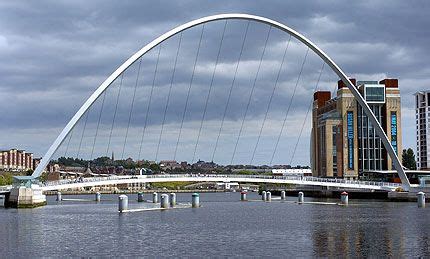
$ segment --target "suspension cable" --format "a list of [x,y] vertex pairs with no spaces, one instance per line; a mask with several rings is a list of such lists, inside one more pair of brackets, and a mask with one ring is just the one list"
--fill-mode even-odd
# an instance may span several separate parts
[[235,70],[232,82],[230,88],[228,96],[226,105],[224,109],[223,117],[221,123],[216,140],[214,149],[213,151],[211,160],[214,161],[214,157],[217,150],[218,145],[220,136],[222,131],[225,119],[229,105],[233,88],[234,87],[237,75],[240,62],[242,57],[243,51],[247,36],[250,23],[250,21],[248,21],[245,31],[241,46],[240,52],[239,54],[238,61],[236,64]]
[[271,157],[270,164],[271,165],[273,161],[275,153],[276,153],[279,143],[281,137],[287,120],[292,103],[301,77],[306,60],[309,52],[309,48],[307,48],[305,56],[303,60],[297,80],[287,109],[282,125],[280,132],[277,138],[277,140],[275,144],[275,148],[274,149]]
[[76,158],[79,158],[80,151],[82,143],[83,137],[85,133],[88,117],[91,109],[88,109],[86,113],[85,122],[84,120],[84,125],[81,136],[78,149]]
[[139,150],[138,156],[138,160],[140,160],[141,156],[141,153],[143,145],[143,141],[145,136],[147,125],[149,113],[150,108],[152,99],[153,93],[155,86],[155,82],[158,69],[159,60],[162,46],[161,44],[158,50],[157,58],[155,67],[154,74],[151,87],[150,94],[148,102],[146,109],[146,112],[144,126],[142,133]]
[[212,90],[215,76],[218,64],[221,51],[225,33],[228,21],[229,20],[226,20],[224,26],[218,50],[216,60],[211,79],[208,93],[206,97],[205,105],[199,130],[197,137],[196,143],[194,149],[192,161],[192,163],[194,162],[198,145],[204,121],[206,117],[206,114],[209,100]]
[[140,74],[142,59],[143,58],[140,58],[135,84],[133,93],[131,105],[130,110],[127,127],[125,137],[122,151],[121,156],[121,160],[124,159],[124,153],[126,145],[128,134],[132,116],[134,105],[136,93],[137,88]]
[[271,29],[272,31],[272,26],[270,26],[267,34],[263,50],[260,59],[256,74],[253,83],[246,107],[244,115],[242,120],[241,125],[237,139],[235,145],[231,159],[230,165],[232,165],[237,149],[240,138],[243,131],[244,123],[249,110],[249,108],[255,88],[256,84],[259,74],[266,49],[267,45],[270,35]]
[[337,83],[334,84],[334,88],[332,94],[333,97],[337,95],[336,94],[338,87],[337,82],[339,79],[335,73],[336,78],[335,82]]
[[176,145],[174,153],[174,157],[173,160],[176,160],[177,151],[179,143],[181,136],[183,126],[185,117],[187,111],[189,99],[193,82],[194,80],[195,69],[197,64],[198,59],[201,45],[203,35],[205,26],[205,24],[203,24],[198,45],[198,47],[195,59],[190,81],[186,98],[184,109],[183,111],[181,123],[178,136]]
[[107,91],[105,91],[102,100],[102,102],[99,114],[98,121],[94,138],[93,143],[92,149],[91,151],[90,160],[93,160],[93,154],[96,142],[96,140],[98,136],[99,125],[100,125],[102,113],[103,111],[105,100],[106,95]]
[[261,125],[258,136],[257,141],[254,147],[251,160],[250,163],[252,165],[261,136],[266,122],[269,110],[270,110],[272,101],[277,87],[281,72],[282,71],[285,60],[286,54],[289,47],[292,36],[290,35],[285,49],[283,55],[281,63],[279,68],[277,74],[274,86],[271,93],[268,104],[266,110],[262,125]]
[[110,147],[112,134],[115,122],[119,100],[120,95],[123,81],[124,73],[124,71],[121,75],[119,87],[117,95],[115,108],[113,118],[111,127],[109,137],[106,153],[106,156],[108,156],[109,150]]
[[[309,104],[302,126],[300,131],[299,136],[297,139],[297,141],[293,150],[293,152],[292,156],[290,160],[290,165],[292,165],[292,162],[294,158],[296,151],[297,148],[301,138],[302,133],[304,128],[310,111],[312,107],[313,102],[313,98],[312,98]],[[313,94],[314,93],[317,91],[320,81],[323,70],[324,70],[325,62],[323,62],[322,66],[319,73],[318,79],[316,85],[313,90]]]
[[68,142],[67,143],[66,149],[64,155],[65,158],[68,152],[70,142],[74,131],[73,129],[70,133]]
[[176,58],[175,56],[173,71],[171,77],[169,89],[166,103],[164,111],[164,113],[161,128],[156,152],[155,161],[157,161],[158,156],[159,152],[159,148],[160,146],[164,128],[165,123],[166,119],[167,112],[170,100],[171,93],[173,85],[175,75],[179,53],[181,45],[182,37],[182,33],[180,33],[177,50],[176,53]]

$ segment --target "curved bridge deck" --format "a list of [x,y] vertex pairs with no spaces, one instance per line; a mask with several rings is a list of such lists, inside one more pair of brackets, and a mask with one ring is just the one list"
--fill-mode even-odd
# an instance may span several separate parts
[[64,180],[49,182],[41,186],[44,191],[67,189],[108,185],[136,183],[172,182],[234,182],[259,183],[282,184],[288,184],[314,186],[320,186],[344,188],[371,190],[375,190],[392,191],[401,186],[401,184],[383,182],[361,181],[354,180],[334,179],[311,177],[289,176],[246,175],[215,175],[193,174],[169,174],[167,175],[121,176],[99,177],[93,178],[84,178],[80,181],[76,180]]

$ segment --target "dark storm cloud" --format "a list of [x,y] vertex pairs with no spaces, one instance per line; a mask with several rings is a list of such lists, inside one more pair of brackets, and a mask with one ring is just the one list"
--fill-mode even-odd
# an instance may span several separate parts
[[[399,78],[402,93],[404,136],[404,145],[413,147],[414,128],[405,125],[413,125],[413,92],[428,88],[430,82],[427,78],[430,68],[427,63],[430,40],[426,30],[430,25],[428,17],[430,6],[424,0],[411,3],[404,1],[387,2],[383,1],[308,1],[303,3],[295,1],[147,1],[37,1],[7,1],[0,3],[0,107],[2,111],[0,147],[4,148],[16,146],[42,154],[60,130],[101,82],[125,60],[144,45],[171,28],[196,18],[218,13],[242,12],[265,16],[289,25],[311,39],[336,61],[348,74],[366,80],[378,80],[385,76]],[[217,125],[223,114],[246,22],[229,22],[205,118]],[[268,27],[252,23],[243,54],[226,119],[238,122],[242,120]],[[185,118],[186,122],[199,121],[202,114],[224,22],[217,22],[206,26],[191,92],[190,101]],[[276,30],[272,30],[246,120],[263,119],[288,36]],[[196,27],[184,33],[166,119],[167,125],[178,125],[182,119],[187,90],[189,86],[201,27]],[[178,35],[163,44],[147,127],[155,127],[162,122],[178,41]],[[292,40],[268,118],[277,121],[282,120],[296,82],[306,48]],[[142,64],[131,121],[132,126],[138,128],[144,124],[146,111],[158,48],[145,55]],[[291,113],[304,118],[321,64],[319,59],[311,53],[305,65]],[[132,96],[135,85],[137,62],[125,74],[115,125],[124,129],[128,123]],[[101,121],[107,135],[111,124],[119,82],[115,82],[106,94],[106,103]],[[319,88],[333,89],[336,78],[326,67]],[[94,131],[101,104],[100,98],[90,111],[88,128]],[[307,163],[308,157],[300,156],[297,161]],[[209,136],[218,129],[216,125],[212,130],[203,133]],[[250,123],[248,127],[259,129],[259,124]],[[176,132],[178,128],[173,126],[166,131]],[[37,131],[37,140],[29,137]],[[234,135],[239,132],[227,127]],[[302,142],[309,142],[307,135]],[[158,130],[151,128],[156,136]],[[270,136],[278,134],[272,131]]]

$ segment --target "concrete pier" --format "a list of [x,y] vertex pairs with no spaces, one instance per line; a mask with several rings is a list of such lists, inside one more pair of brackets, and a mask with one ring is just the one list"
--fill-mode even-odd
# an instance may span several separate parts
[[346,192],[342,192],[341,195],[341,204],[344,205],[348,205],[349,200],[348,197],[348,193]]
[[417,204],[419,208],[424,208],[425,206],[425,193],[423,192],[418,192],[417,195]]
[[144,200],[144,194],[141,192],[139,192],[138,195],[138,202],[143,202]]
[[121,213],[127,210],[128,210],[128,196],[124,195],[120,195],[118,198],[118,211]]
[[176,206],[176,194],[174,193],[170,193],[170,206],[172,207]]
[[61,192],[57,192],[56,195],[56,201],[58,202],[62,201],[62,193]]
[[241,201],[247,201],[247,192],[246,191],[242,191],[241,194]]
[[192,196],[192,206],[193,208],[197,208],[200,207],[199,198],[199,194],[197,193],[193,193]]
[[160,207],[163,208],[169,208],[169,195],[167,194],[161,194],[160,203]]
[[266,195],[267,197],[266,191],[262,191],[262,200],[265,201],[266,201]]
[[266,202],[271,202],[272,198],[271,197],[271,193],[269,190],[266,194]]
[[286,200],[286,192],[285,191],[281,191],[281,200],[284,201]]
[[42,190],[39,185],[35,184],[31,184],[31,187],[20,186],[18,187],[13,187],[8,195],[5,195],[5,199],[4,206],[14,208],[32,208],[46,205],[46,196],[42,194]]
[[304,193],[303,192],[299,192],[298,195],[298,203],[303,203],[304,201]]
[[158,203],[158,196],[157,192],[154,192],[153,195],[153,203]]

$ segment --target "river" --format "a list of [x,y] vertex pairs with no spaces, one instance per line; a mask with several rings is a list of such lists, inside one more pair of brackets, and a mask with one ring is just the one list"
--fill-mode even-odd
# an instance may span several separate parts
[[[48,197],[48,206],[32,209],[8,209],[0,208],[0,257],[95,257],[129,256],[174,257],[346,257],[430,257],[430,208],[417,208],[416,203],[400,203],[372,200],[350,200],[350,206],[305,204],[301,205],[294,203],[296,197],[288,197],[289,202],[240,202],[240,193],[202,193],[200,196],[201,208],[176,209],[164,211],[135,212],[119,214],[117,210],[117,195],[102,195],[101,203],[70,201],[56,202],[53,196]],[[129,195],[129,209],[152,207],[152,203],[138,203],[136,194]],[[177,196],[178,202],[191,202],[191,194],[182,193]],[[93,199],[95,196],[63,196],[63,198]],[[249,193],[248,199],[260,199],[256,193]],[[145,194],[145,199],[150,199],[150,194]]]

